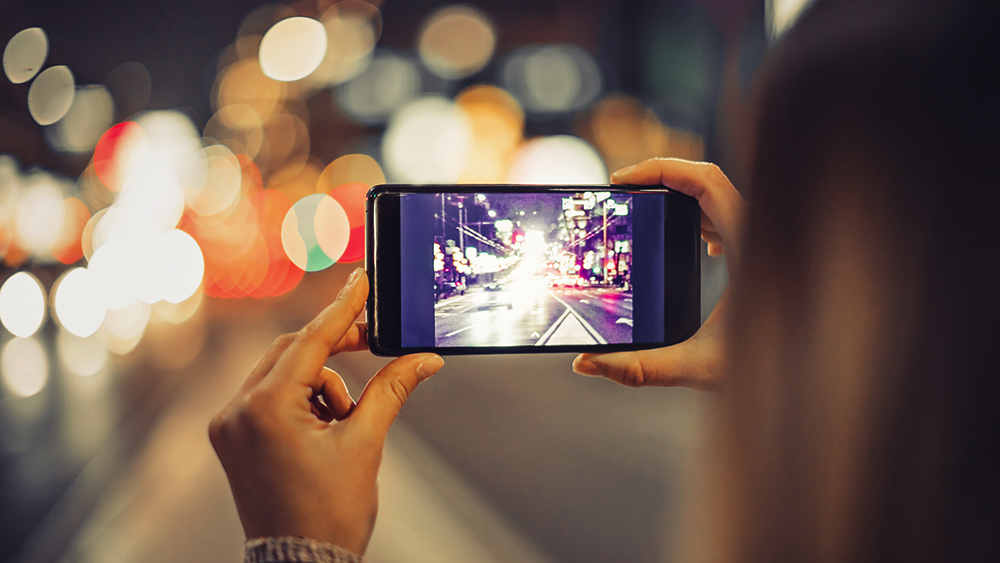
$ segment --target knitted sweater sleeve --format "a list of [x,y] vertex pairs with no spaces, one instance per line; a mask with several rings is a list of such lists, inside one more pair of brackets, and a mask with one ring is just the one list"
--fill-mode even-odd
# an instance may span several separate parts
[[245,545],[245,554],[244,563],[364,563],[363,556],[334,545],[305,538],[295,537],[267,537],[248,540]]

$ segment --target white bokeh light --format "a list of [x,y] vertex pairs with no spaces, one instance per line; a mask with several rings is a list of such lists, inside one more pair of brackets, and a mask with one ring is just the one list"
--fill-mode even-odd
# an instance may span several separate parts
[[73,74],[67,66],[61,65],[60,66],[50,67],[37,76],[29,89],[28,96],[28,104],[29,112],[39,125],[50,125],[62,119],[71,107],[75,93],[75,80]]
[[285,82],[301,80],[317,69],[323,60],[327,50],[327,36],[323,24],[312,18],[297,16],[279,21],[268,30],[261,41],[259,53],[260,66],[264,74],[272,79]]
[[431,183],[456,183],[465,165],[469,154],[472,136],[468,119],[462,110],[449,100],[435,96],[428,96],[414,101],[404,107],[391,119],[382,143],[382,147],[387,171],[395,181],[420,184]]
[[201,284],[204,272],[204,259],[200,248],[195,240],[186,232],[179,230],[172,230],[157,237],[153,251],[150,255],[153,259],[156,274],[154,283],[158,285],[158,299],[173,303],[181,303],[196,293]]
[[19,84],[29,81],[36,76],[43,66],[48,53],[49,44],[47,36],[41,28],[33,27],[21,31],[14,35],[6,46],[3,57],[3,65],[5,74],[12,83]]
[[22,247],[31,254],[44,259],[50,255],[51,248],[58,240],[62,232],[65,220],[64,195],[54,177],[46,172],[37,172],[25,180],[26,188],[17,202],[15,213],[15,231]]
[[78,337],[86,337],[95,333],[103,321],[105,316],[106,310],[100,298],[100,291],[92,273],[85,268],[74,268],[67,271],[61,278],[55,287],[53,306],[56,318],[61,326],[67,331]]
[[45,318],[45,297],[43,289],[39,281],[32,275],[26,272],[17,272],[8,278],[0,288],[0,321],[6,329],[16,336],[23,338],[28,338],[38,330]]
[[108,90],[103,86],[90,85],[77,89],[72,103],[66,115],[51,128],[46,131],[52,143],[57,150],[73,152],[85,152],[93,150],[101,136],[113,123],[114,115],[114,103]]
[[603,184],[608,182],[608,173],[602,158],[593,147],[578,137],[563,135],[534,139],[523,146],[515,158],[509,174],[509,182],[517,184]]
[[0,369],[5,386],[15,395],[23,398],[35,395],[43,389],[47,381],[49,368],[48,361],[45,351],[41,344],[34,338],[14,338],[7,342],[0,353]]

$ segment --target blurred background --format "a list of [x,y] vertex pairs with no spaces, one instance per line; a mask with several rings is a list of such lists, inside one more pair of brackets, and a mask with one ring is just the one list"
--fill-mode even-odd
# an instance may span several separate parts
[[[808,0],[516,0],[455,3],[432,0],[308,0],[266,4],[253,0],[175,0],[171,2],[0,0],[0,41],[5,75],[0,84],[0,561],[237,561],[244,536],[222,471],[207,441],[207,423],[278,334],[298,329],[328,303],[364,256],[364,194],[378,183],[606,183],[609,171],[658,155],[716,161],[739,187],[753,86],[768,50],[808,4]],[[666,561],[675,557],[686,478],[699,441],[705,399],[685,390],[632,390],[571,374],[571,355],[454,358],[413,396],[390,435],[382,477],[382,506],[368,557],[374,561]],[[356,396],[383,362],[364,352],[330,359]],[[707,316],[726,283],[724,261],[703,256],[703,316]]]

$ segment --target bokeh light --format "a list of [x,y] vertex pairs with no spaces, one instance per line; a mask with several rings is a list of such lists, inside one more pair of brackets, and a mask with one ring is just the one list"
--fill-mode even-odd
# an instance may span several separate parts
[[9,332],[20,338],[27,338],[33,335],[42,324],[45,318],[45,297],[42,285],[36,277],[29,273],[24,271],[15,273],[6,279],[0,289],[0,321]]
[[369,186],[363,183],[345,183],[328,193],[328,194],[340,204],[347,217],[350,230],[349,239],[337,262],[346,263],[357,262],[365,257],[365,210],[366,198]]
[[523,146],[515,158],[510,171],[509,182],[519,184],[606,184],[608,180],[608,172],[598,152],[583,140],[577,137],[565,135],[558,135],[531,140]]
[[459,179],[463,183],[498,183],[505,182],[508,168],[515,152],[522,142],[524,125],[524,112],[516,100],[507,92],[497,87],[485,85],[475,85],[461,92],[456,98],[456,103],[468,118],[473,136],[470,156]]
[[114,117],[114,104],[111,95],[105,87],[91,85],[77,89],[69,109],[63,118],[47,130],[49,139],[57,150],[81,153],[93,150],[100,138],[112,124]]
[[202,253],[196,241],[186,232],[175,229],[159,235],[155,241],[154,252],[150,255],[155,266],[155,273],[152,277],[158,287],[155,298],[147,301],[154,303],[161,300],[174,304],[183,302],[195,294],[201,285],[204,272],[204,261]]
[[315,194],[301,199],[292,206],[282,223],[281,238],[284,249],[290,260],[298,267],[307,272],[318,271],[329,267],[341,257],[350,238],[350,229],[347,215],[337,201],[325,194]]
[[240,162],[229,148],[223,145],[211,145],[194,154],[186,169],[186,176],[182,182],[185,201],[192,211],[201,215],[214,215],[222,212],[231,206],[239,195],[242,182],[242,174]]
[[93,157],[95,174],[102,184],[107,190],[115,192],[120,191],[125,178],[124,167],[125,156],[130,149],[145,141],[142,129],[137,123],[130,121],[115,125],[107,130],[97,142]]
[[47,172],[39,171],[26,178],[24,188],[17,202],[15,210],[15,230],[20,246],[29,253],[43,258],[50,256],[51,248],[57,243],[63,230],[66,216],[63,200],[64,195],[55,178]]
[[453,183],[457,182],[467,160],[472,135],[467,117],[453,102],[437,96],[427,96],[414,101],[402,108],[391,120],[382,142],[382,150],[385,166],[394,181],[419,184],[430,183]]
[[4,383],[9,391],[16,396],[24,398],[38,394],[45,386],[47,382],[49,369],[48,360],[43,346],[35,338],[13,338],[5,344],[0,354],[0,369]]
[[51,67],[40,73],[32,83],[28,93],[28,104],[29,112],[39,125],[50,125],[62,119],[71,107],[75,92],[75,80],[73,74],[67,66],[61,65],[59,66]]
[[477,72],[485,66],[492,56],[496,42],[495,32],[487,17],[480,11],[472,7],[459,5],[446,7],[433,14],[428,20],[419,37],[418,50],[421,59],[427,68],[437,75],[447,79],[455,79],[467,77]]
[[513,54],[504,65],[502,75],[504,87],[515,95],[528,111],[539,113],[562,113],[580,109],[592,101],[601,91],[602,82],[599,68],[591,55],[576,45],[561,45],[523,48]]
[[66,271],[53,287],[53,308],[56,319],[63,329],[79,337],[86,337],[95,333],[103,321],[105,316],[106,310],[99,298],[100,292],[93,275],[88,269],[78,267]]
[[315,71],[323,60],[327,50],[327,36],[323,24],[314,19],[299,16],[285,19],[276,23],[262,38],[259,53],[261,69],[265,75],[273,79],[285,82],[300,80]]
[[339,103],[348,114],[361,123],[371,124],[384,122],[396,110],[419,95],[421,86],[420,71],[411,59],[392,53],[380,53],[375,56],[366,70],[358,76],[335,91]]
[[139,301],[135,301],[128,306],[117,310],[109,310],[97,334],[99,340],[108,352],[118,355],[125,355],[132,351],[139,342],[150,319],[151,311],[150,305]]
[[320,16],[327,38],[327,47],[326,54],[316,70],[309,76],[307,81],[321,86],[339,84],[346,82],[357,76],[366,69],[372,58],[372,52],[381,32],[382,23],[379,9],[372,4],[359,0],[344,0],[333,5]]
[[49,45],[47,36],[41,28],[35,27],[21,30],[11,38],[4,51],[3,60],[4,71],[8,79],[15,84],[24,83],[34,78],[41,69],[47,57]]
[[286,88],[284,83],[270,78],[263,73],[256,56],[242,59],[229,66],[225,71],[221,73],[216,83],[214,99],[216,110],[235,104],[244,104],[252,107],[261,119],[265,119],[273,115],[285,98]]
[[105,77],[104,85],[110,92],[115,102],[118,119],[125,119],[142,110],[146,109],[152,92],[152,86],[151,77],[148,70],[142,63],[133,61],[124,63],[116,67]]
[[[323,170],[318,183],[317,192],[324,193],[345,184],[355,183],[364,185],[368,188],[385,183],[386,179],[377,161],[368,155],[358,154],[349,154],[336,159]],[[364,196],[363,194],[361,200],[362,210]]]
[[62,366],[71,373],[80,377],[89,377],[98,373],[106,365],[108,353],[96,336],[80,337],[66,330],[59,330],[56,339],[56,349]]

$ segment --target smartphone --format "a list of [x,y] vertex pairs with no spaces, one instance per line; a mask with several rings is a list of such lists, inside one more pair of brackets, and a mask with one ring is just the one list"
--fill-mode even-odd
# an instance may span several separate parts
[[367,266],[371,287],[367,309],[369,348],[377,355],[393,356],[428,351],[444,354],[494,354],[632,350],[665,346],[688,339],[700,325],[700,209],[695,199],[663,187],[607,185],[550,186],[546,185],[379,185],[367,195]]

